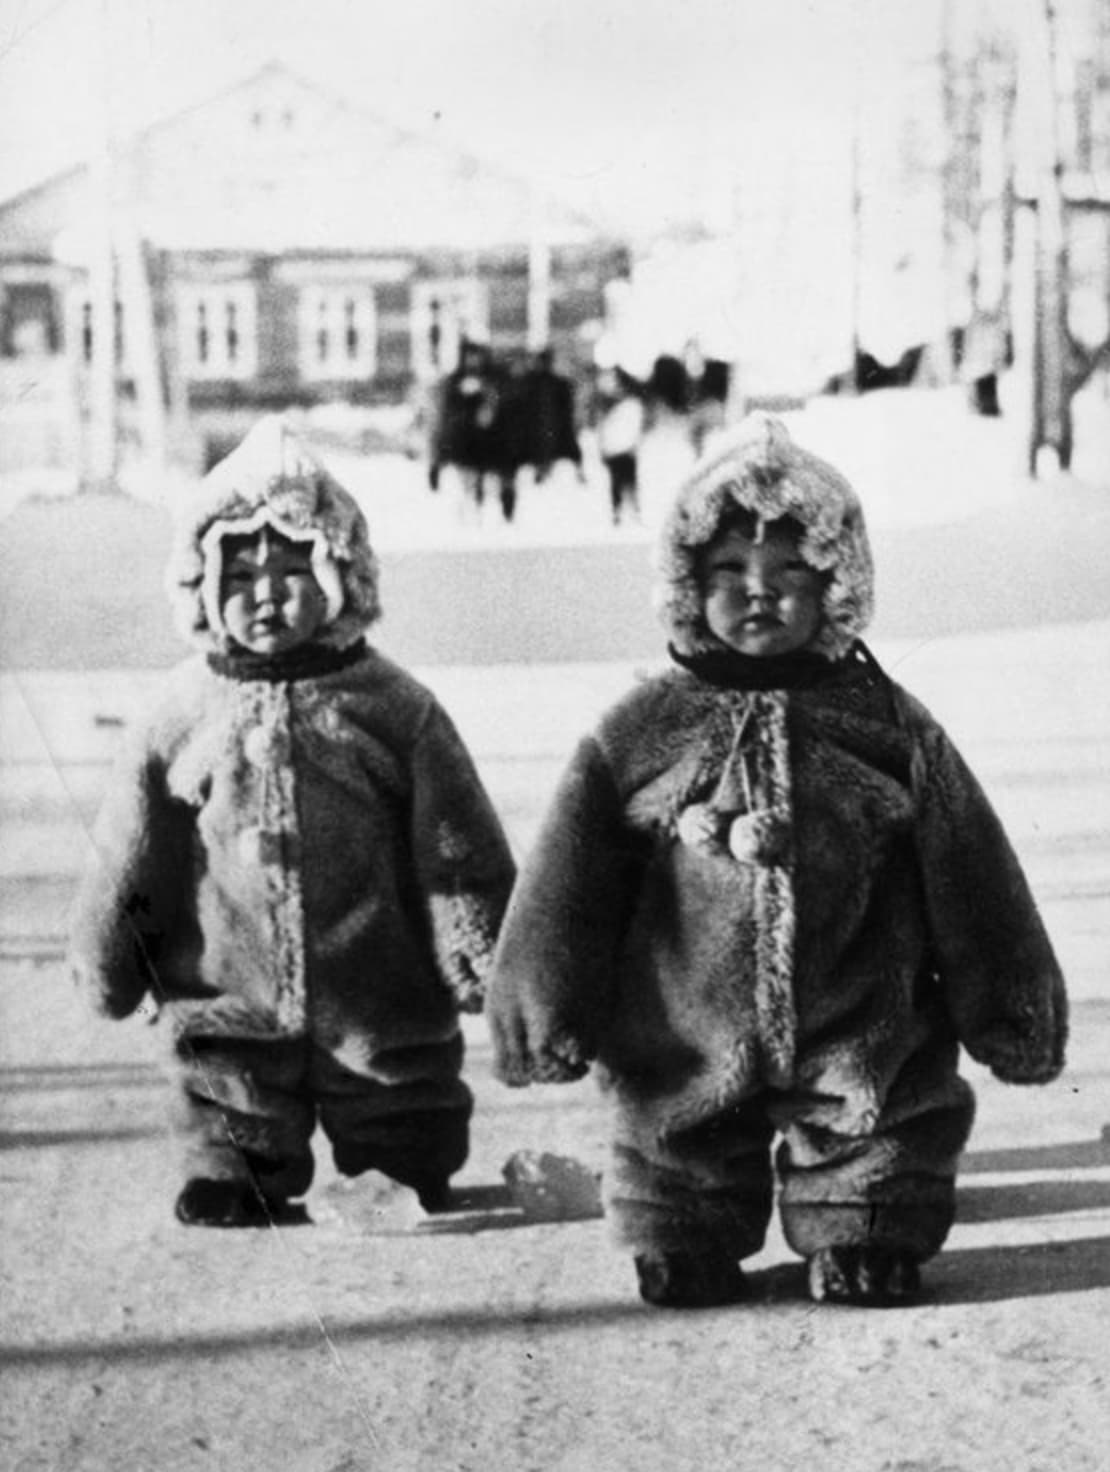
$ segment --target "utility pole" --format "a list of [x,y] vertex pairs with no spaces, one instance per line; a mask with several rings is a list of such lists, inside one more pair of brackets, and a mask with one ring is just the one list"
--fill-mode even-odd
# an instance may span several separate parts
[[166,398],[154,319],[154,305],[148,253],[128,198],[127,207],[116,210],[114,240],[117,249],[118,289],[128,335],[129,371],[134,383],[140,443],[144,455],[156,472],[164,468],[167,448],[167,423]]
[[115,180],[115,134],[110,73],[110,0],[101,0],[99,11],[99,33],[96,54],[99,77],[99,126],[94,155],[89,164],[92,234],[89,274],[92,344],[89,384],[89,421],[83,479],[84,489],[115,489],[118,472],[118,428],[116,320],[116,267],[113,237],[113,215]]
[[1061,470],[1070,467],[1073,437],[1069,382],[1068,295],[1068,256],[1059,123],[1059,64],[1055,0],[1025,0],[1029,19],[1023,52],[1026,104],[1031,110],[1030,136],[1036,149],[1033,180],[1036,215],[1033,256],[1032,397],[1027,469],[1035,476],[1041,449],[1053,449]]
[[871,103],[867,88],[868,67],[866,62],[868,38],[872,33],[870,5],[854,10],[851,21],[851,66],[849,74],[851,88],[848,119],[848,221],[849,279],[848,321],[850,361],[846,387],[851,394],[861,393],[862,320],[865,270],[863,148],[865,102]]
[[540,184],[533,184],[530,207],[528,273],[527,339],[529,348],[536,351],[548,345],[550,333],[551,289],[551,251],[547,195]]
[[851,392],[858,395],[861,391],[861,330],[863,265],[863,218],[861,105],[858,90],[852,105],[849,167],[850,183],[850,234],[851,270],[850,295],[850,339],[851,361],[849,377]]
[[953,329],[957,315],[954,301],[957,266],[956,238],[962,191],[961,163],[957,146],[962,137],[956,82],[956,59],[954,51],[953,0],[941,0],[939,15],[940,38],[938,63],[940,75],[942,144],[943,151],[940,185],[941,270],[942,274],[943,337],[938,349],[938,365],[942,381],[947,385],[955,380],[957,372],[953,349]]

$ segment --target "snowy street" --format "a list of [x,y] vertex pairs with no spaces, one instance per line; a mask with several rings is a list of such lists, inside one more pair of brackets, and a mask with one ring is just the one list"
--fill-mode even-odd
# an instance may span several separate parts
[[[1007,421],[975,421],[946,401],[876,396],[873,402],[814,405],[791,422],[796,435],[856,479],[868,512],[879,575],[875,653],[949,728],[996,805],[1022,858],[1068,977],[1074,1004],[1069,1069],[1045,1089],[1009,1089],[969,1065],[981,1107],[961,1178],[958,1221],[943,1255],[926,1268],[927,1301],[892,1313],[813,1306],[776,1226],[751,1268],[750,1303],[691,1315],[646,1309],[601,1219],[532,1221],[508,1195],[501,1169],[514,1150],[552,1151],[602,1171],[606,1121],[593,1082],[509,1092],[491,1079],[484,1020],[468,1019],[469,1076],[477,1096],[472,1157],[459,1178],[459,1209],[435,1219],[339,1185],[323,1150],[305,1224],[223,1234],[178,1226],[157,1029],[89,1020],[61,967],[66,909],[90,847],[87,833],[120,732],[182,649],[170,633],[159,587],[167,530],[157,502],[22,500],[6,511],[0,553],[0,1016],[0,1140],[4,1147],[0,1465],[15,1472],[252,1472],[256,1469],[560,1472],[758,1468],[763,1472],[1102,1472],[1110,1439],[1105,1333],[1110,1303],[1110,515],[1105,403],[1094,405],[1075,476],[1028,483],[1016,471]],[[418,464],[334,463],[365,504],[383,560],[383,647],[414,667],[440,695],[468,740],[520,857],[574,741],[639,671],[665,656],[650,606],[650,537],[684,448],[665,436],[654,445],[643,528],[609,528],[598,482],[525,489],[519,526],[461,526],[448,486],[436,499],[422,488]]]

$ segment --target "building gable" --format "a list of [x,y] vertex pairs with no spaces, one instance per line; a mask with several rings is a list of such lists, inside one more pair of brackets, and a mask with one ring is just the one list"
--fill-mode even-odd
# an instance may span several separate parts
[[[535,225],[535,200],[528,182],[429,136],[407,131],[299,76],[280,63],[271,63],[233,88],[143,130],[118,151],[116,194],[128,203],[141,234],[155,245],[175,250],[358,251],[449,246],[468,250],[525,244]],[[23,193],[0,207],[0,250],[9,237],[46,243],[72,207],[69,194],[86,183],[81,168]],[[586,240],[594,231],[570,210],[547,209],[544,227],[553,239],[569,242]]]

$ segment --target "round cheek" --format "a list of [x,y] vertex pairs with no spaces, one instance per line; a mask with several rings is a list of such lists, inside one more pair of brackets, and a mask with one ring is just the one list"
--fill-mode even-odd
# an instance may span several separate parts
[[241,589],[236,589],[222,599],[220,609],[222,620],[226,628],[234,632],[237,627],[244,627],[249,619],[251,608],[251,598]]
[[705,622],[711,632],[718,638],[724,638],[736,615],[736,610],[728,597],[719,590],[714,590],[709,593],[705,600],[704,607]]

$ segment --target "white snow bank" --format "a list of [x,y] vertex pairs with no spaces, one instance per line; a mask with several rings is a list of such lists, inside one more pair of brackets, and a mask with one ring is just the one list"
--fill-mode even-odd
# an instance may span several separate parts
[[[964,388],[883,390],[856,397],[817,397],[803,409],[783,414],[799,442],[836,464],[857,487],[872,526],[918,526],[949,523],[1013,502],[1028,483],[1022,418],[1010,381],[1002,381],[1003,416],[989,419],[970,413]],[[481,511],[466,503],[458,477],[445,470],[438,492],[430,491],[424,462],[398,452],[361,455],[318,440],[318,453],[364,506],[375,545],[382,551],[471,549],[482,546],[577,545],[615,540],[648,542],[654,535],[676,486],[693,463],[693,453],[680,424],[671,419],[648,434],[641,451],[641,521],[613,527],[604,475],[591,434],[584,435],[585,480],[564,463],[543,486],[534,484],[526,470],[519,477],[517,515],[510,525],[503,520],[492,478]],[[1076,452],[1072,471],[1077,479],[1104,484],[1110,464],[1110,379],[1093,382],[1075,401]],[[27,497],[68,495],[76,489],[72,474],[45,470],[0,478],[0,519]],[[170,504],[188,485],[183,472],[159,472],[138,462],[126,467],[120,479],[125,492],[141,500]]]

